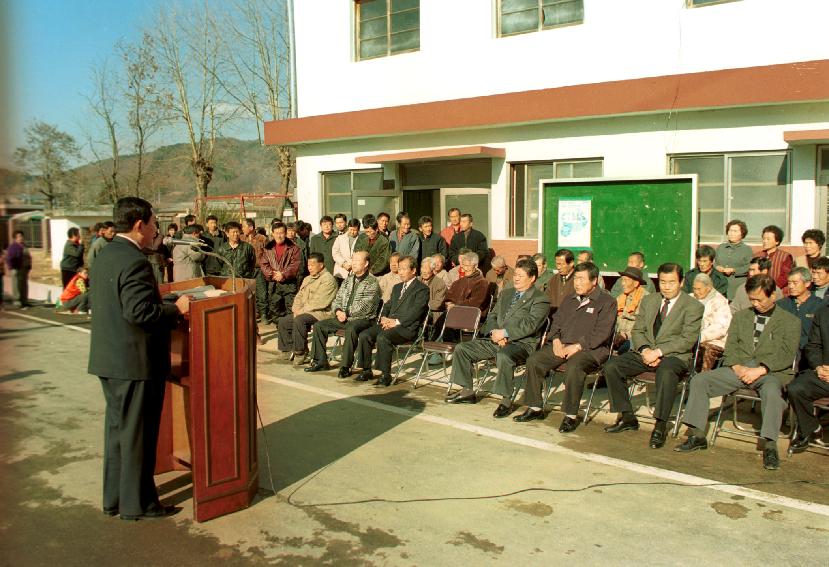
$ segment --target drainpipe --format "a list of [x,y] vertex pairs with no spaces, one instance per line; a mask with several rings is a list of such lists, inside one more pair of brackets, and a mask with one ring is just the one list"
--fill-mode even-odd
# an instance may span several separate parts
[[296,77],[295,37],[294,20],[294,4],[293,0],[287,0],[288,23],[289,39],[289,53],[290,75],[290,118],[297,118]]

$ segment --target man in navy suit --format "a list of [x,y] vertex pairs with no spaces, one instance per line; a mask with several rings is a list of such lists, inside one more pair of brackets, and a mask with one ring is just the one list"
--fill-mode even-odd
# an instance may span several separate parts
[[382,373],[375,385],[387,386],[391,384],[391,361],[394,345],[406,343],[415,339],[427,313],[430,295],[428,286],[416,278],[416,260],[410,256],[402,256],[398,263],[398,275],[402,280],[393,287],[390,300],[384,304],[379,322],[361,332],[358,338],[357,351],[357,363],[364,370],[357,376],[356,381],[367,381],[374,378],[371,368],[372,358],[372,350],[376,343],[377,349],[375,368]]
[[189,312],[189,297],[183,296],[173,304],[163,304],[151,265],[141,249],[157,235],[156,219],[150,203],[137,197],[124,197],[114,206],[113,217],[118,234],[98,255],[91,271],[95,283],[90,292],[96,309],[92,322],[88,372],[99,377],[106,402],[103,493],[103,510],[105,514],[131,520],[162,517],[171,513],[173,508],[160,505],[154,481],[156,450],[166,379],[170,372],[170,330],[176,326],[180,315]]

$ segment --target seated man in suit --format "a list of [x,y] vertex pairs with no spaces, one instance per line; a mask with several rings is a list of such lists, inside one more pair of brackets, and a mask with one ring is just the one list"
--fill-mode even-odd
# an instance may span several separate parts
[[604,374],[607,382],[610,401],[610,409],[620,414],[615,425],[604,428],[607,433],[614,433],[638,429],[639,425],[632,408],[627,383],[628,379],[648,371],[656,371],[655,425],[648,445],[655,450],[664,446],[666,439],[666,429],[676,395],[677,386],[681,377],[688,372],[694,346],[700,334],[704,307],[699,301],[682,292],[683,270],[679,264],[665,263],[658,267],[659,293],[647,295],[641,301],[639,314],[636,319],[631,336],[631,350],[621,355],[611,358],[604,366]]
[[[811,274],[808,268],[797,266],[790,271],[788,278],[788,296],[776,302],[777,306],[799,318],[801,322],[801,335],[798,349],[804,349],[808,341],[809,335],[815,314],[825,303],[811,292]],[[801,356],[799,361],[805,365],[800,368],[806,369],[806,362],[805,357]]]
[[[818,399],[829,396],[829,306],[822,306],[815,314],[811,327],[808,341],[804,350],[805,364],[801,364],[801,368],[805,367],[787,387],[788,398],[797,416],[798,434],[791,442],[790,450],[793,454],[805,451],[811,443],[822,444],[822,431],[820,423],[813,413],[813,402]],[[789,277],[789,289],[792,290],[791,279],[794,269]]]
[[797,317],[777,307],[774,300],[775,282],[769,275],[757,275],[749,278],[745,286],[753,308],[740,311],[733,317],[729,330],[721,367],[697,375],[691,380],[689,397],[682,420],[689,427],[687,439],[674,449],[680,453],[708,448],[705,433],[709,415],[709,398],[727,395],[743,387],[757,391],[761,399],[762,423],[760,435],[765,439],[763,454],[763,467],[770,470],[779,469],[779,458],[776,445],[786,404],[782,396],[782,390],[793,378],[792,366],[798,347],[801,325]]
[[449,403],[475,403],[477,399],[472,388],[472,367],[475,362],[495,357],[497,370],[496,382],[493,393],[501,396],[501,401],[493,416],[501,419],[511,412],[511,401],[514,390],[514,369],[516,365],[522,364],[537,346],[537,336],[549,312],[549,300],[544,292],[536,287],[537,267],[531,260],[522,260],[515,266],[513,277],[513,287],[506,289],[502,299],[487,320],[478,338],[458,344],[454,351],[452,363],[452,374],[454,382],[463,388],[446,398]]
[[566,363],[564,374],[565,392],[563,407],[565,416],[558,430],[563,433],[573,432],[577,427],[580,402],[584,388],[584,382],[587,374],[596,370],[607,357],[616,319],[616,301],[606,292],[598,287],[599,269],[594,263],[578,263],[574,269],[573,281],[575,293],[565,298],[553,318],[546,345],[532,355],[527,362],[527,380],[524,392],[524,402],[528,407],[524,413],[513,419],[519,423],[543,418],[542,391],[546,374]]
[[341,328],[346,332],[343,338],[342,357],[338,377],[343,378],[350,376],[359,333],[371,326],[376,315],[380,299],[379,286],[375,277],[369,273],[369,253],[365,251],[354,252],[351,261],[351,272],[339,289],[332,304],[333,318],[320,321],[313,326],[312,340],[314,357],[311,365],[304,370],[308,372],[317,372],[329,369],[326,351],[327,338]]
[[372,350],[376,343],[377,353],[375,368],[382,373],[374,385],[387,386],[391,384],[391,365],[394,345],[409,342],[416,338],[427,313],[430,295],[428,286],[416,278],[416,260],[411,256],[401,256],[398,262],[398,273],[401,281],[392,288],[390,300],[384,303],[379,322],[364,330],[359,334],[357,348],[357,365],[364,370],[355,380],[363,382],[374,378],[371,368],[372,358]]
[[338,287],[334,276],[325,269],[325,256],[318,252],[310,252],[308,260],[308,276],[304,278],[292,305],[292,313],[279,318],[278,325],[280,358],[286,361],[293,358],[293,366],[300,366],[307,363],[307,336],[313,325],[319,321],[332,318],[331,305],[336,295]]

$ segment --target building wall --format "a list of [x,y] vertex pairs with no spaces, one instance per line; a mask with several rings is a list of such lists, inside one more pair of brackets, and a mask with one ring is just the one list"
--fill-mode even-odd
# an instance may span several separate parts
[[363,109],[635,78],[829,58],[829,42],[825,41],[825,22],[829,20],[829,3],[824,0],[745,0],[691,9],[681,0],[584,0],[584,24],[501,38],[496,35],[497,0],[420,0],[420,51],[356,62],[354,55],[354,4],[352,0],[303,0],[294,2],[296,37],[298,117]]

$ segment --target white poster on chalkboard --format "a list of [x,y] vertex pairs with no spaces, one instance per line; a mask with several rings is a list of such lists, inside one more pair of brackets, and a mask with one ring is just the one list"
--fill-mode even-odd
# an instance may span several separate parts
[[558,247],[591,248],[591,223],[592,199],[577,198],[579,199],[559,199],[558,208]]

